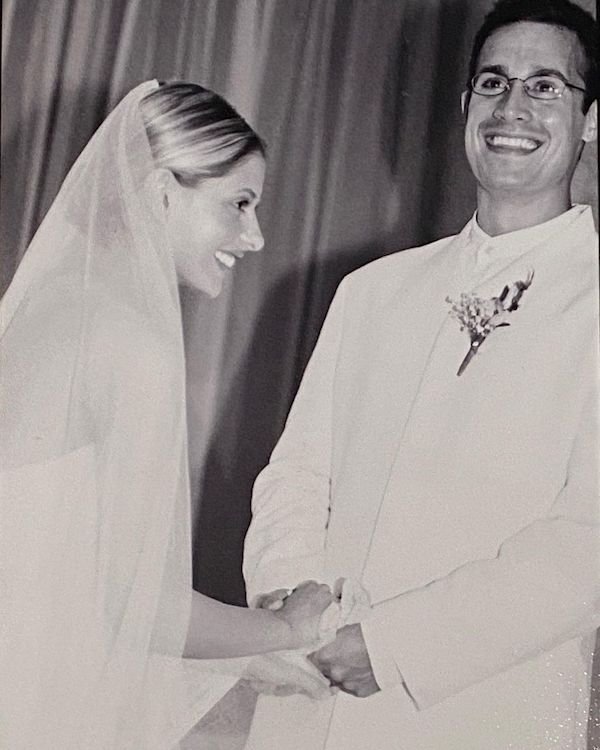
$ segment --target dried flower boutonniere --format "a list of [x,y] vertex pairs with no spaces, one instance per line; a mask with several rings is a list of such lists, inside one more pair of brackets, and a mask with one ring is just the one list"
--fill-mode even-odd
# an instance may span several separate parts
[[446,296],[446,301],[452,306],[449,315],[459,321],[461,331],[466,329],[469,333],[471,344],[469,349],[457,372],[458,377],[462,374],[467,366],[489,334],[496,328],[511,325],[507,320],[508,315],[518,309],[520,299],[533,280],[534,272],[530,269],[524,281],[517,281],[510,285],[506,285],[499,296],[488,299],[483,299],[473,294],[461,293],[458,303]]

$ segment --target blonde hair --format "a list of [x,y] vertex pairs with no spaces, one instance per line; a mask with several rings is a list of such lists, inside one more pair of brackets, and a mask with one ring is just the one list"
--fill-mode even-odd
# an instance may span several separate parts
[[161,84],[141,100],[140,108],[155,165],[170,170],[182,185],[193,187],[205,178],[220,176],[226,173],[238,162],[251,153],[265,154],[265,145],[258,135],[227,101],[214,92],[197,84],[176,81]]

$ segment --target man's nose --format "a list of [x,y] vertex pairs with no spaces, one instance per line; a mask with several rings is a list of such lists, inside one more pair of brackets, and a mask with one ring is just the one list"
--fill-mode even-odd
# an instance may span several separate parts
[[261,250],[264,246],[264,238],[256,215],[253,214],[247,218],[247,223],[241,238],[245,244],[246,250],[256,252]]
[[509,120],[526,120],[530,118],[531,114],[531,98],[527,95],[523,82],[519,80],[511,80],[509,89],[498,97],[497,105],[494,110],[494,116],[498,119]]

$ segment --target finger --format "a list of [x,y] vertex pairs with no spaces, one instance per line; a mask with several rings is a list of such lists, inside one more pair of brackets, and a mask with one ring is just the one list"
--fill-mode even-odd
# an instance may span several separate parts
[[365,697],[369,694],[365,686],[360,683],[360,682],[349,680],[339,684],[340,689],[341,691],[356,697]]
[[318,584],[313,588],[306,590],[312,596],[313,600],[324,606],[329,604],[334,601],[334,596],[330,589],[327,585],[323,584]]
[[312,653],[315,663],[322,665],[329,665],[335,661],[338,657],[338,652],[335,640],[333,643],[329,643]]
[[329,670],[329,678],[333,683],[342,685],[347,683],[348,670],[343,667],[332,665]]
[[320,584],[317,590],[318,594],[325,597],[330,601],[334,599],[334,595],[329,586],[324,584]]
[[294,591],[303,590],[315,591],[331,593],[330,587],[326,584],[317,582],[318,581],[310,579],[300,583],[295,587]]
[[327,679],[330,679],[328,666],[327,663],[323,662],[316,658],[312,654],[313,658],[311,656],[307,657],[308,661]]
[[284,599],[277,599],[268,602],[264,604],[262,608],[266,609],[270,611],[277,611],[283,608],[285,601]]
[[260,608],[274,610],[280,609],[283,605],[283,603],[289,594],[289,589],[282,589],[284,588],[260,595],[254,600],[254,608]]
[[323,668],[328,665],[330,661],[327,657],[327,653],[328,645],[308,655],[307,658],[321,670]]
[[313,606],[320,610],[324,610],[333,600],[329,587],[324,584],[319,584],[315,582],[307,582],[297,586],[290,595],[290,598],[296,601],[304,599],[305,602],[309,598]]
[[317,581],[310,579],[312,580],[307,580],[297,584],[293,590],[294,592],[301,591],[307,591],[316,590],[319,585]]
[[379,692],[379,688],[370,684],[368,685],[364,685],[356,686],[353,695],[359,698],[364,698],[369,697],[377,692]]
[[366,681],[368,682],[352,680],[348,680],[338,684],[340,690],[355,697],[362,698],[368,697],[379,691],[380,689],[374,681]]
[[315,658],[307,657],[310,662],[332,686],[334,682],[331,677],[330,670],[330,665],[325,662],[322,662]]
[[359,697],[356,691],[357,686],[351,682],[344,683],[335,683],[340,691],[355,697]]

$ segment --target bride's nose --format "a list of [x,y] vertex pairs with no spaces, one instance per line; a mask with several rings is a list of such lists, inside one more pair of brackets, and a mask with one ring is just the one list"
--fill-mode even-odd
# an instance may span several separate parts
[[248,216],[248,223],[241,237],[246,250],[256,252],[261,250],[264,246],[264,238],[256,215]]

